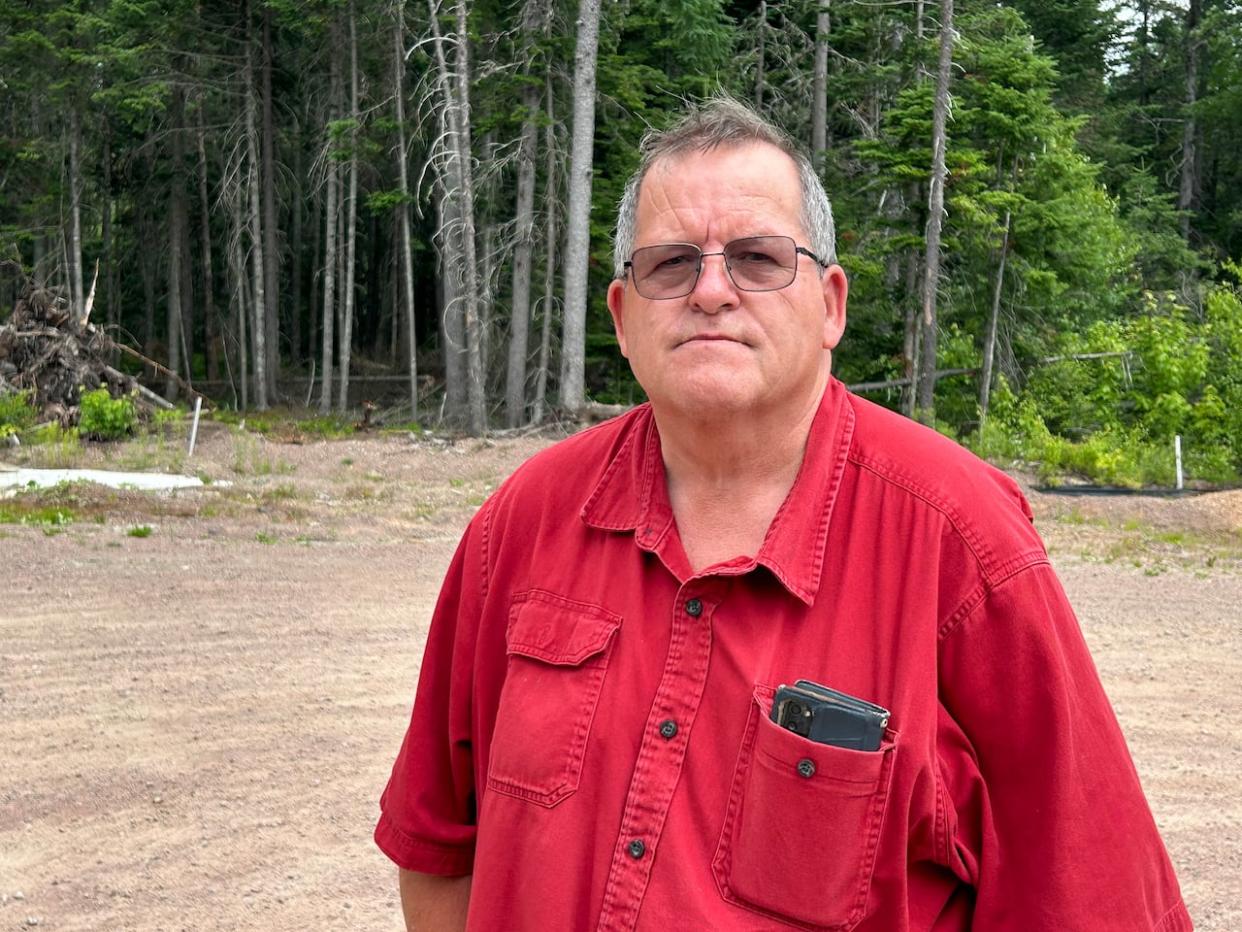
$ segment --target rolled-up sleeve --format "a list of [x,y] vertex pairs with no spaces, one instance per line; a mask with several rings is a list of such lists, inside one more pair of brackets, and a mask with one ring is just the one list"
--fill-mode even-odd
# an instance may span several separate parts
[[404,869],[445,876],[461,876],[472,872],[477,826],[477,804],[475,782],[475,750],[472,732],[472,681],[481,607],[486,590],[484,510],[477,516],[462,538],[445,578],[434,613],[420,671],[410,724],[380,802],[381,815],[373,835],[377,844],[391,860]]
[[939,668],[943,714],[937,742],[941,778],[948,798],[948,857],[959,877],[975,889],[974,930],[1064,930],[1185,932],[1193,927],[1120,729],[1063,590],[1048,563],[1038,563],[996,583],[973,610],[942,636]]

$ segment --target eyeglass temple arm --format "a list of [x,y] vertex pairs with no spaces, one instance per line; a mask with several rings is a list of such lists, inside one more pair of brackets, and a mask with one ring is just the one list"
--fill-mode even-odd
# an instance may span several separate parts
[[811,258],[819,265],[823,268],[828,268],[829,264],[820,258],[812,251],[804,247],[796,246],[795,250],[797,254],[801,254]]

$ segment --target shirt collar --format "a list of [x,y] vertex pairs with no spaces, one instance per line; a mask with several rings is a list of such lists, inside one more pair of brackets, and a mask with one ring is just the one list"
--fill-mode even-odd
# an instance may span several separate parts
[[[813,603],[820,586],[829,522],[843,476],[854,427],[854,414],[843,384],[831,377],[810,428],[805,454],[795,482],[769,528],[758,554],[752,560],[734,561],[716,569],[722,574],[734,575],[750,571],[756,565],[764,565],[789,592],[808,605]],[[668,496],[658,430],[649,405],[643,405],[636,411],[625,440],[582,507],[581,518],[588,526],[611,531],[634,531],[636,544],[644,549],[653,550],[675,525]]]

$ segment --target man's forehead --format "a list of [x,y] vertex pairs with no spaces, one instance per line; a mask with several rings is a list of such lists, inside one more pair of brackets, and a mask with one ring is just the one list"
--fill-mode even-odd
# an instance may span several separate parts
[[753,177],[763,179],[776,188],[787,180],[798,182],[797,165],[789,155],[771,143],[755,140],[717,144],[705,149],[692,149],[661,156],[650,165],[643,179],[643,188],[647,188],[649,180],[665,181],[679,176],[728,175],[743,178]]
[[664,156],[653,162],[644,176],[639,192],[636,220],[640,229],[652,225],[661,227],[668,223],[721,221],[733,215],[743,222],[752,215],[782,224],[792,221],[801,225],[801,179],[795,162],[785,152],[768,143],[749,141]]

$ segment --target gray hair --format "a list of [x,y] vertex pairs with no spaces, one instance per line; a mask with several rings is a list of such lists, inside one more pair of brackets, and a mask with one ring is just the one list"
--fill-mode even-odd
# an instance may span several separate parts
[[650,168],[659,160],[696,152],[707,152],[720,147],[738,146],[757,142],[772,145],[790,157],[797,168],[802,190],[801,219],[812,249],[825,264],[836,262],[834,222],[830,203],[822,183],[808,158],[788,134],[763,118],[748,106],[728,96],[720,95],[693,106],[671,127],[662,131],[648,130],[640,145],[640,164],[627,182],[620,202],[614,241],[614,276],[619,279],[625,276],[624,264],[634,251],[639,189]]

